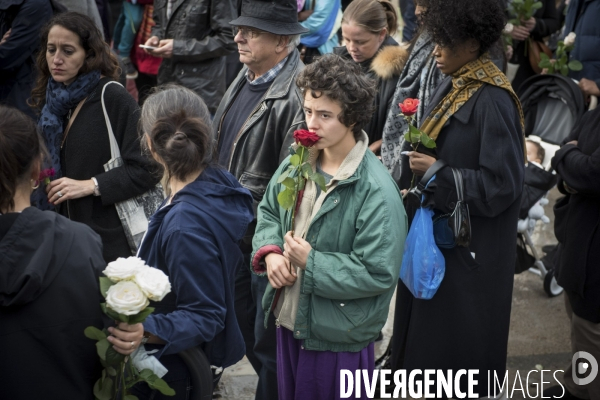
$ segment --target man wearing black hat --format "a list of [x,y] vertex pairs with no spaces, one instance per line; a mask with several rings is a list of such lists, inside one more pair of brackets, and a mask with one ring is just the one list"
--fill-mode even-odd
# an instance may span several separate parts
[[[296,49],[301,34],[308,31],[297,21],[297,0],[262,1],[258,0],[243,0],[240,17],[230,22],[234,27],[235,37],[241,62],[245,65],[228,89],[217,110],[213,122],[213,130],[218,146],[218,160],[220,165],[228,169],[253,195],[255,208],[261,200],[270,180],[280,163],[289,153],[288,149],[293,140],[293,131],[304,126],[304,121],[302,97],[295,84],[295,78],[303,67]],[[246,345],[246,354],[259,377],[256,399],[277,399],[276,341],[275,326],[272,314],[265,330],[265,316],[261,303],[268,281],[266,276],[259,277],[249,271],[249,262],[256,220],[249,228],[240,246],[246,258],[246,265],[240,269],[236,281],[236,312]]]

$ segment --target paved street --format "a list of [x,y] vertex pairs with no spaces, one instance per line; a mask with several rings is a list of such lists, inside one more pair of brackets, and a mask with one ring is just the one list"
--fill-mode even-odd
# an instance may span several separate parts
[[[537,392],[541,373],[530,373],[528,389],[526,381],[528,372],[538,369],[550,370],[554,371],[565,368],[571,361],[568,322],[564,307],[563,295],[550,299],[543,290],[543,282],[539,276],[527,271],[515,277],[510,332],[508,350],[509,387],[511,391],[517,371],[523,382],[523,390],[529,390],[529,394],[520,390],[518,379],[511,399],[541,398],[541,394]],[[216,398],[230,400],[253,400],[257,377],[249,363],[245,359],[225,371]],[[556,242],[552,229],[553,221],[547,225],[539,223],[533,238],[538,247]],[[551,192],[549,205],[545,207],[547,215],[553,220],[552,207],[558,193]],[[385,339],[376,349],[384,347],[389,339],[390,329],[386,326],[384,330]],[[552,373],[544,373],[544,382],[553,380]],[[562,373],[558,373],[557,377],[562,378]]]

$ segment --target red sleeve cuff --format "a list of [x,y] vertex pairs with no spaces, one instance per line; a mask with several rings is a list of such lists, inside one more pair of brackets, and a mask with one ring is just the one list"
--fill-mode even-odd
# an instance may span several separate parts
[[257,250],[253,258],[252,263],[252,268],[254,273],[258,274],[262,274],[266,272],[266,266],[264,262],[264,257],[271,253],[276,253],[282,255],[283,253],[280,247],[276,245],[266,245]]

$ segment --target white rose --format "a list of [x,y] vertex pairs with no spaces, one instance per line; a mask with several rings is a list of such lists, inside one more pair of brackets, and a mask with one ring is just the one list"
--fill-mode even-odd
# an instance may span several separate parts
[[571,46],[575,44],[576,37],[576,33],[575,32],[571,32],[565,37],[564,41],[564,45],[567,46]]
[[133,279],[136,273],[140,271],[145,266],[145,262],[139,258],[135,257],[131,257],[125,258],[119,257],[117,260],[109,263],[106,268],[103,272],[110,280],[114,282],[118,282],[124,280]]
[[136,274],[134,279],[146,296],[147,296],[154,301],[161,301],[171,290],[171,285],[168,276],[166,275],[160,269],[149,267],[147,267],[142,269]]
[[514,27],[514,25],[512,23],[508,22],[505,26],[503,31],[505,34],[509,34],[513,31]]
[[106,301],[108,307],[118,313],[125,315],[133,315],[137,314],[143,310],[149,305],[149,301],[137,284],[131,281],[121,281],[110,287],[107,292]]

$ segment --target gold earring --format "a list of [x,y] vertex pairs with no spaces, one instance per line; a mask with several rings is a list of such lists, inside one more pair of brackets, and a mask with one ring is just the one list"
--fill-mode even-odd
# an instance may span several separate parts
[[31,186],[33,190],[37,189],[40,185],[40,182],[37,180],[33,181],[35,180],[31,179],[32,185],[33,186]]

